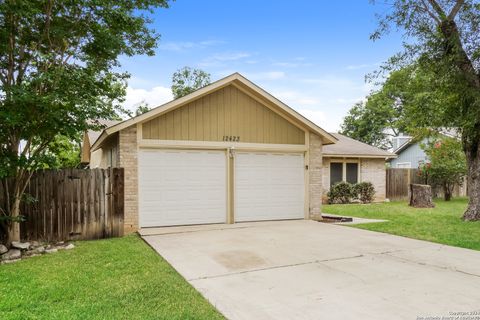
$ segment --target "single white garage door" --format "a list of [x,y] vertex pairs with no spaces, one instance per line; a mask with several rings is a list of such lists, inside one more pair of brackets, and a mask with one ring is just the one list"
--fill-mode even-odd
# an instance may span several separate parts
[[139,218],[141,227],[181,225],[215,223],[225,223],[227,214],[226,187],[226,152],[209,151],[163,150],[155,150],[139,150]]
[[299,219],[304,218],[304,195],[305,191],[304,180],[304,158],[303,154],[254,153],[236,153],[235,158],[235,221],[252,221],[267,220],[290,219]]

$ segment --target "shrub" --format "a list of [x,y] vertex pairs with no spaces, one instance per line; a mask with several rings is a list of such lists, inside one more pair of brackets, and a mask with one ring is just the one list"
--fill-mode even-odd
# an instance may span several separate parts
[[370,203],[374,200],[375,190],[373,184],[370,182],[360,182],[362,183],[358,183],[353,186],[355,197],[355,198],[359,199],[362,203]]
[[350,203],[353,198],[355,198],[355,194],[353,185],[349,183],[345,182],[339,182],[332,186],[331,186],[330,190],[327,195],[328,197],[328,202],[331,203],[339,203],[343,204]]

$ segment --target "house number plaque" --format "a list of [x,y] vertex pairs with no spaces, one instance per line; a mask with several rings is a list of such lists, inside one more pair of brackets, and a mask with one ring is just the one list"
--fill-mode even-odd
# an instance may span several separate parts
[[223,141],[239,142],[240,140],[240,136],[223,136]]

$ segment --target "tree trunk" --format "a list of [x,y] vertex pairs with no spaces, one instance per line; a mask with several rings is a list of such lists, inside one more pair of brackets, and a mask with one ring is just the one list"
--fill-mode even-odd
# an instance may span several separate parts
[[449,185],[448,184],[444,184],[443,188],[444,190],[444,200],[446,201],[450,201],[452,197],[452,191]]
[[432,200],[432,191],[431,186],[427,185],[415,184],[410,184],[410,201],[409,205],[413,207],[420,208],[431,208],[435,207],[435,206]]
[[14,201],[10,214],[11,219],[12,219],[9,224],[8,229],[7,245],[9,246],[10,245],[12,241],[20,241],[20,222],[18,222],[18,218],[20,214],[20,200],[17,196]]
[[466,152],[468,170],[467,187],[469,199],[468,207],[463,216],[464,221],[476,221],[480,220],[480,149],[478,145],[476,147],[477,150],[471,150]]

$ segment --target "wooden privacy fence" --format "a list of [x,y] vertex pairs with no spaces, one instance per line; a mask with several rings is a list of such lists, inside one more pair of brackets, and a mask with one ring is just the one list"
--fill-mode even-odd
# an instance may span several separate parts
[[[409,186],[411,183],[418,184],[423,184],[426,182],[418,175],[419,169],[401,168],[387,168],[386,173],[386,198],[393,200],[404,200],[408,199],[409,195]],[[455,186],[454,189],[453,196],[466,196],[466,188],[463,186]],[[443,196],[443,189],[436,187],[432,187],[432,191],[435,197],[439,197]]]
[[80,169],[42,170],[35,173],[26,189],[26,193],[33,197],[34,201],[23,201],[21,208],[21,213],[27,220],[21,223],[21,238],[27,240],[80,240],[105,238],[123,235],[124,205],[124,173],[123,168],[111,168],[109,169]]
[[423,184],[424,182],[418,175],[418,169],[398,168],[387,168],[386,173],[386,197],[391,200],[401,200],[408,199],[409,191],[409,184],[416,183]]

